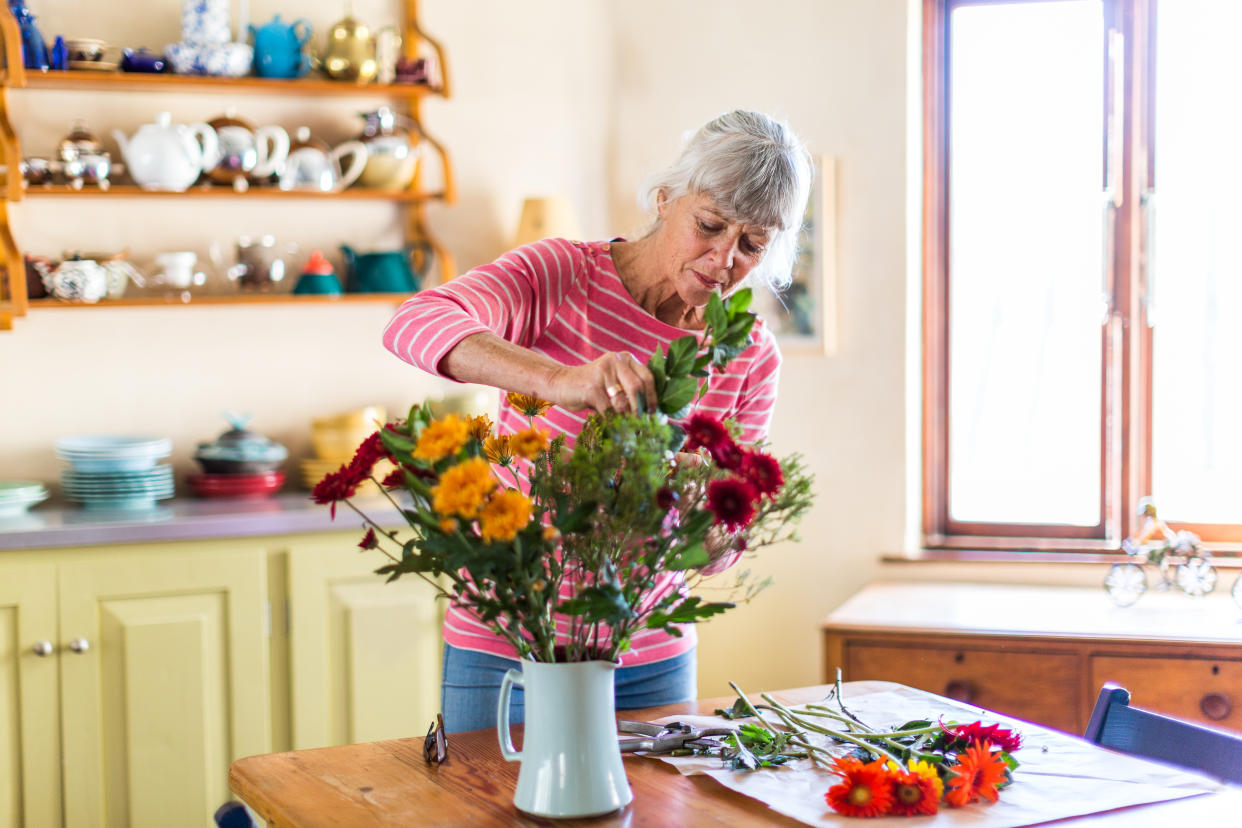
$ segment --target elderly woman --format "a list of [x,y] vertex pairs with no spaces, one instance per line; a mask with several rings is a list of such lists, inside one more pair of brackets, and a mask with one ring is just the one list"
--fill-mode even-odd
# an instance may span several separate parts
[[[639,396],[655,400],[653,379],[645,364],[655,351],[687,333],[704,329],[704,310],[713,292],[725,297],[746,282],[778,288],[788,283],[811,177],[810,154],[786,125],[754,111],[733,111],[712,120],[692,135],[677,160],[650,183],[645,196],[655,221],[639,239],[590,242],[549,239],[521,247],[434,290],[423,291],[403,304],[385,329],[384,345],[400,358],[438,376],[528,394],[553,402],[540,426],[565,435],[571,446],[592,411],[636,412]],[[453,732],[493,726],[500,680],[518,655],[465,609],[449,607],[444,625],[443,712],[446,725]],[[781,357],[771,332],[757,322],[750,346],[709,381],[708,391],[693,409],[736,421],[744,442],[766,438],[774,405]],[[654,629],[636,633],[616,675],[616,703],[620,710],[692,700],[696,695],[695,632],[691,625],[679,639]],[[525,427],[528,421],[502,398],[498,430],[508,434]],[[713,565],[722,570],[737,560],[737,553],[722,555]],[[512,716],[521,719],[520,693],[514,693]]]

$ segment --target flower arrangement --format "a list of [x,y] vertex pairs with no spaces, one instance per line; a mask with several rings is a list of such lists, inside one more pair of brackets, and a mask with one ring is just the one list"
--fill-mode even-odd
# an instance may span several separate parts
[[[797,710],[782,704],[764,692],[764,704],[755,705],[736,684],[730,683],[739,698],[731,708],[715,712],[728,719],[753,717],[754,721],[745,723],[718,748],[704,748],[700,752],[717,754],[735,770],[777,766],[793,759],[810,758],[841,779],[825,795],[826,804],[841,815],[858,817],[936,815],[942,803],[955,809],[980,800],[996,802],[1002,789],[1012,782],[1018,762],[1011,754],[1021,746],[1021,734],[995,724],[985,725],[980,721],[964,724],[926,720],[911,721],[887,732],[870,727],[844,707],[839,680],[828,700],[836,699],[835,709],[825,704],[809,704]],[[848,755],[840,755],[840,748],[828,749],[807,739],[813,733],[852,749]],[[760,711],[768,711],[781,721],[786,730],[770,728]]]
[[[729,600],[708,601],[695,592],[722,555],[737,550],[749,551],[796,536],[793,528],[811,504],[811,479],[797,454],[780,460],[758,447],[740,445],[728,425],[700,413],[677,425],[710,374],[745,349],[755,316],[747,311],[751,292],[742,290],[725,302],[713,295],[702,340],[687,335],[648,361],[658,397],[649,408],[640,400],[640,414],[592,414],[570,451],[562,435],[550,440],[538,420],[551,404],[528,396],[508,394],[509,402],[528,418],[528,427],[513,434],[495,434],[489,417],[432,416],[428,406],[415,406],[404,421],[387,423],[359,447],[353,459],[315,486],[313,499],[334,509],[342,501],[355,510],[367,524],[360,548],[380,550],[389,560],[375,571],[391,580],[410,574],[426,579],[448,600],[471,611],[526,659],[543,662],[617,659],[639,629],[659,629],[680,637],[679,625],[696,622],[736,606]],[[409,524],[406,530],[391,532],[359,510],[350,499],[383,457],[394,462],[396,470],[378,483]],[[742,572],[730,590],[748,601],[761,587]],[[557,618],[568,627],[568,644],[557,645]],[[678,462],[676,452],[697,452],[704,462]],[[408,495],[409,505],[398,504],[397,493]]]

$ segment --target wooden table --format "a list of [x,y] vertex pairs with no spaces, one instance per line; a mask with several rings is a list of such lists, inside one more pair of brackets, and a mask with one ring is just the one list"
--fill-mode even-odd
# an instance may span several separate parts
[[[422,737],[247,757],[233,762],[229,772],[229,788],[273,828],[314,828],[318,826],[472,826],[647,826],[796,826],[802,824],[776,813],[757,801],[733,792],[704,776],[683,776],[665,762],[628,755],[624,761],[635,800],[622,811],[608,817],[550,822],[518,814],[512,800],[520,765],[501,759],[494,728],[450,736],[450,759],[443,765],[428,765],[423,758]],[[1242,806],[1242,789],[1228,789],[1221,792],[1059,821],[1054,824],[1166,828],[1170,824],[1214,826],[1235,823]],[[733,703],[730,697],[624,713],[626,718],[648,720],[672,714],[707,712]],[[824,698],[827,685],[779,692],[774,695],[792,705]]]

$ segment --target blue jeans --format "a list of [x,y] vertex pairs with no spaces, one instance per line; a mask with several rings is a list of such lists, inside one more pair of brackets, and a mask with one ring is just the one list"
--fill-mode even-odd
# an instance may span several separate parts
[[[442,710],[446,731],[452,733],[495,727],[500,685],[506,670],[520,667],[520,662],[497,656],[454,647],[446,644],[444,648],[442,679]],[[697,663],[695,650],[682,655],[653,663],[618,668],[615,674],[615,703],[618,710],[651,707],[694,700],[697,696]],[[512,693],[510,723],[524,722],[524,697],[522,689],[515,687]]]

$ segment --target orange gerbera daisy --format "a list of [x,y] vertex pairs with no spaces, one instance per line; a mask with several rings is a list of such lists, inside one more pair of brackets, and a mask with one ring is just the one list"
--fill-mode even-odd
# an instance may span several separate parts
[[538,429],[530,428],[510,435],[510,444],[514,454],[530,460],[535,459],[541,451],[547,450],[548,439],[545,433]]
[[839,814],[856,817],[876,817],[888,813],[893,803],[893,786],[891,778],[880,760],[865,764],[853,757],[838,757],[834,762],[837,774],[844,780],[829,790],[825,796],[827,804]]
[[908,770],[903,771],[890,764],[893,781],[893,803],[891,809],[891,814],[908,816],[936,814],[943,791],[943,783],[935,767],[928,762],[909,759]]
[[466,442],[470,435],[469,425],[456,415],[449,414],[442,419],[433,421],[421,431],[413,456],[420,459],[435,461],[457,452]]
[[508,466],[512,459],[514,453],[512,448],[510,435],[498,435],[485,438],[483,442],[484,453],[490,462],[501,466]]
[[481,442],[491,435],[493,425],[492,421],[488,415],[484,414],[468,418],[468,426],[471,438]]
[[985,741],[973,743],[957,755],[958,763],[949,769],[952,775],[947,783],[949,789],[945,798],[952,807],[961,807],[981,797],[995,803],[999,795],[996,785],[1004,783],[1008,767],[1000,752],[993,752],[991,742]]
[[507,396],[508,403],[528,417],[541,416],[548,408],[552,407],[553,403],[541,399],[536,396],[509,392]]

